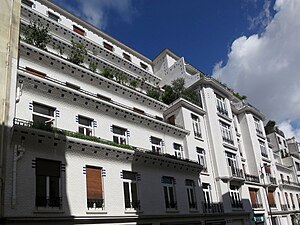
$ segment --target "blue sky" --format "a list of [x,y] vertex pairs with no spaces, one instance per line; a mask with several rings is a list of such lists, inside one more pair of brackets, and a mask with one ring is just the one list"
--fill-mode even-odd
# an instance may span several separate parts
[[55,0],[53,1],[85,19],[89,19],[88,14],[83,13],[81,4],[91,4],[96,11],[91,13],[97,13],[97,6],[99,11],[103,12],[104,16],[98,20],[90,19],[90,22],[97,26],[112,36],[148,57],[152,59],[157,55],[165,48],[169,48],[180,56],[185,56],[186,60],[193,65],[207,74],[211,74],[215,64],[221,60],[226,61],[228,50],[232,42],[238,37],[242,35],[248,35],[257,32],[262,28],[260,23],[250,29],[251,23],[251,18],[256,18],[263,9],[264,1],[260,0],[232,0],[228,1],[220,0],[147,0],[131,0],[133,1],[121,0],[123,5],[126,1],[125,11],[120,11],[117,6],[104,3],[99,0],[94,1],[88,0],[81,1]]
[[295,136],[300,142],[300,43],[300,0],[71,0],[52,0],[56,3],[103,30],[107,33],[151,59],[160,53],[163,49],[168,48],[205,73],[210,75],[231,87],[237,92],[247,96],[247,100],[261,110],[266,116],[266,122],[270,119],[275,120],[280,128],[286,133],[286,137]]

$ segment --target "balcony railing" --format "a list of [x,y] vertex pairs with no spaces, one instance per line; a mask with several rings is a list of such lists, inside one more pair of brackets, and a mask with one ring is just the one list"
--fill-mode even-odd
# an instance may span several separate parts
[[192,209],[197,209],[197,203],[195,202],[190,202],[189,204],[189,208]]
[[40,197],[37,196],[36,199],[36,206],[39,207],[57,207],[61,208],[62,204],[62,198],[60,197],[48,197],[44,196]]
[[229,169],[230,176],[234,177],[243,178],[244,178],[244,174],[242,169],[237,168],[230,166],[228,167]]
[[269,203],[269,207],[272,208],[277,208],[277,207],[276,203]]
[[234,141],[231,139],[226,137],[222,137],[224,142],[228,143],[232,145],[234,144]]
[[259,177],[257,176],[252,175],[248,174],[245,174],[245,180],[250,182],[259,183],[260,183]]
[[217,110],[220,114],[228,116],[228,111],[225,109],[218,106],[217,105]]
[[289,185],[296,186],[300,187],[300,184],[298,182],[294,182],[287,180],[282,180],[284,179],[281,180],[282,184],[288,184]]
[[288,209],[288,205],[286,204],[281,204],[281,210],[283,211],[287,211]]
[[70,131],[41,124],[37,124],[32,121],[25,120],[17,118],[14,118],[14,125],[24,126],[25,127],[37,129],[46,131],[63,135],[67,136],[81,139],[90,141],[109,145],[126,149],[133,150],[137,152],[144,152],[148,154],[160,156],[166,158],[177,160],[183,162],[190,163],[198,167],[200,166],[198,162],[188,159],[181,159],[173,155],[154,152],[151,150],[129,145],[115,143],[115,142],[103,139],[99,137],[93,136],[88,136],[81,133],[75,132]]
[[125,204],[125,209],[132,209],[139,210],[140,208],[140,200],[135,200],[137,201],[126,201]]
[[104,199],[87,199],[87,207],[88,209],[92,208],[96,209],[105,207],[104,206]]
[[177,209],[177,202],[175,201],[171,202],[167,201],[166,204],[166,208],[169,209]]
[[219,202],[215,203],[208,203],[204,202],[202,203],[203,209],[203,213],[224,213],[224,210],[223,203]]
[[265,176],[266,180],[266,184],[269,185],[277,185],[277,181],[276,178],[269,175],[267,175]]
[[232,201],[231,206],[232,204],[232,208],[237,208],[242,209],[243,207],[243,205],[241,201]]
[[266,158],[268,158],[268,154],[266,152],[262,151],[261,150],[261,155]]
[[263,208],[263,204],[259,203],[252,203],[252,208],[256,208],[255,209],[259,208]]

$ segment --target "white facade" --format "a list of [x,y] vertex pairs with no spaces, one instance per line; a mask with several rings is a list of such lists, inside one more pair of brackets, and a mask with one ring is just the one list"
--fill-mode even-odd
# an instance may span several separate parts
[[[269,142],[263,127],[264,115],[255,108],[234,96],[232,90],[204,74],[167,49],[153,61],[46,0],[22,0],[21,24],[26,27],[35,20],[48,27],[51,40],[47,45],[47,51],[20,40],[18,70],[16,76],[16,106],[14,114],[14,125],[11,130],[12,142],[6,157],[7,164],[5,185],[4,214],[6,223],[30,224],[33,220],[38,224],[50,223],[71,224],[253,224],[292,224],[292,217],[299,213],[297,169],[298,158],[290,155],[284,135],[279,138],[286,144],[280,145],[275,137],[276,133],[268,134]],[[180,97],[169,105],[148,96],[152,89],[162,94],[164,85],[168,85],[178,78],[185,78],[185,88],[196,91],[199,97],[196,105]],[[73,41],[85,45],[87,50],[82,65],[75,65],[70,59]],[[113,70],[114,78],[102,74],[107,69]],[[279,155],[282,149],[286,155]],[[91,68],[92,63],[96,64],[96,68]]]

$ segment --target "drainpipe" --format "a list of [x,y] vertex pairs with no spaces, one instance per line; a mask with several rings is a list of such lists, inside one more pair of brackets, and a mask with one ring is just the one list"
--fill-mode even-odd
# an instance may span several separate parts
[[16,195],[17,179],[17,161],[22,158],[22,157],[25,152],[25,147],[24,149],[23,144],[21,145],[15,144],[14,149],[13,160],[13,164],[12,173],[13,171],[12,178],[12,197],[11,208],[14,209],[16,204],[17,194]]

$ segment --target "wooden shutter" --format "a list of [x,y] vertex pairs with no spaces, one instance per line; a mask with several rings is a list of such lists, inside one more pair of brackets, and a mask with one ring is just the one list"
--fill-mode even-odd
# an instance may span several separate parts
[[251,202],[252,204],[256,204],[257,203],[256,200],[256,191],[252,190],[249,190]]
[[264,164],[264,166],[266,174],[271,174],[271,166],[266,164]]
[[102,192],[102,177],[101,173],[102,173],[101,168],[93,167],[86,167],[86,175],[87,193],[87,199],[91,199],[98,200],[103,199]]
[[105,42],[103,42],[104,49],[105,48],[109,50],[109,51],[113,51],[113,46]]
[[73,26],[73,31],[83,36],[85,35],[85,31],[82,29],[74,25]]
[[273,192],[268,192],[268,202],[270,205],[274,205],[275,203]]
[[32,74],[43,78],[47,76],[47,74],[43,72],[39,71],[29,67],[25,67],[26,71],[27,72],[28,72]]

